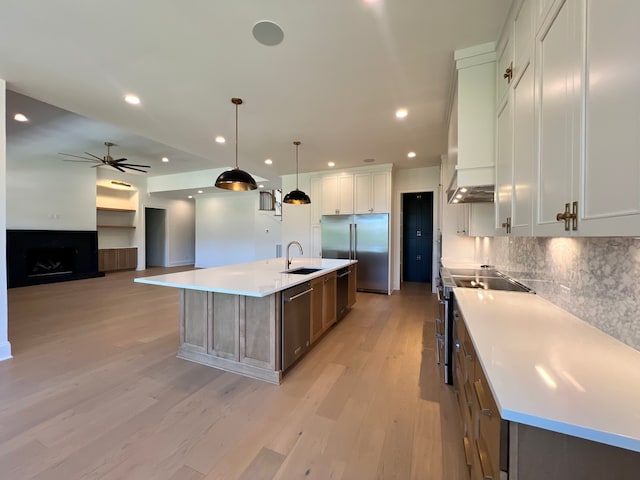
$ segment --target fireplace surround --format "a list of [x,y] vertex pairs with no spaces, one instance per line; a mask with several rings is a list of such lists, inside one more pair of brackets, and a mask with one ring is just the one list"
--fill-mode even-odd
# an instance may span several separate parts
[[99,277],[105,274],[98,271],[97,231],[22,230],[7,230],[7,282],[9,288],[40,284]]

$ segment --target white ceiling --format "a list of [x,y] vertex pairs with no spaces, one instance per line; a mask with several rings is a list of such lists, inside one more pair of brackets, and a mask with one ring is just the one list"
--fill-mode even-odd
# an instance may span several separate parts
[[[6,79],[8,89],[26,96],[7,93],[7,136],[9,152],[27,149],[51,155],[52,161],[61,161],[58,152],[104,154],[105,139],[121,145],[112,151],[114,157],[151,165],[149,176],[234,165],[234,95],[245,101],[239,108],[239,162],[242,169],[277,182],[279,175],[295,172],[294,140],[300,140],[300,172],[327,170],[327,161],[334,161],[337,168],[364,165],[362,160],[372,158],[378,163],[393,163],[399,168],[437,165],[446,148],[446,125],[453,73],[453,50],[495,40],[512,0],[235,0],[192,0],[186,3],[168,0],[99,1],[0,0],[0,78]],[[261,20],[272,20],[284,30],[284,41],[276,46],[264,46],[254,39],[251,28]],[[141,96],[142,105],[134,108],[122,100],[128,92]],[[17,110],[31,118],[28,124],[18,124],[11,119]],[[403,106],[410,112],[405,120],[395,119],[394,111]],[[33,98],[83,116],[43,106]],[[214,142],[216,134],[227,137],[226,145]],[[169,165],[160,162],[162,155],[171,158]],[[266,157],[273,158],[273,166],[263,164]],[[405,157],[412,150],[418,153],[415,159]]]

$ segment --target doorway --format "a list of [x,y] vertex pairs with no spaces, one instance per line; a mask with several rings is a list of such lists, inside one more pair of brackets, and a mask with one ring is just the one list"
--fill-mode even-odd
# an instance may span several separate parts
[[163,267],[167,266],[166,259],[166,210],[162,209],[145,207],[145,256],[146,260],[145,267]]
[[420,192],[416,193],[402,193],[402,240],[403,252],[402,256],[403,274],[403,281],[412,282],[430,283],[432,279],[433,241],[433,192]]

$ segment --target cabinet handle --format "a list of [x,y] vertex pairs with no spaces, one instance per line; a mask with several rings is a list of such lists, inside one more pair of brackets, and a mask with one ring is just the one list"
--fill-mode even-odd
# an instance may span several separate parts
[[573,202],[573,211],[570,211],[571,207],[571,203],[565,203],[565,208],[564,212],[558,213],[556,215],[556,221],[564,221],[565,225],[564,226],[565,231],[570,231],[570,229],[577,230],[577,218],[578,202]]
[[507,221],[501,224],[502,228],[505,228],[507,234],[510,234],[511,232],[511,217],[507,217],[506,220]]
[[508,84],[511,82],[513,74],[513,63],[512,61],[505,71],[504,75],[503,73],[503,78],[506,79]]
[[478,440],[476,440],[476,445],[478,452],[480,460],[481,476],[483,480],[493,480],[494,478],[492,474],[486,472],[490,469],[486,467],[489,463],[488,455],[486,451]]
[[465,461],[467,466],[470,467],[472,466],[472,461],[470,451],[470,443],[469,438],[465,435],[463,438],[463,445],[464,449]]
[[484,388],[480,379],[479,379],[474,382],[474,387],[478,400],[481,413],[486,416],[492,416],[493,414],[491,409],[487,408],[485,400],[485,395]]

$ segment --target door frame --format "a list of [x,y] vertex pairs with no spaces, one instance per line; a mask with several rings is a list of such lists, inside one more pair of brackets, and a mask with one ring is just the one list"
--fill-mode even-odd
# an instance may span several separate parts
[[393,245],[392,249],[393,253],[392,289],[396,290],[400,290],[401,278],[401,265],[403,252],[402,237],[402,225],[403,220],[402,199],[404,193],[427,193],[431,192],[433,195],[433,202],[432,206],[433,212],[432,267],[432,293],[436,293],[437,283],[437,279],[439,276],[439,250],[437,242],[438,240],[438,225],[440,225],[440,221],[439,217],[441,197],[440,193],[441,185],[436,188],[419,188],[399,189],[395,192],[394,199],[395,206],[394,211],[396,219],[393,226],[393,232],[392,239]]
[[165,212],[164,233],[164,238],[163,267],[169,267],[169,241],[170,243],[168,232],[168,208],[152,205],[143,205],[142,212],[142,238],[140,243],[143,246],[142,251],[142,255],[140,259],[142,261],[141,265],[143,265],[146,270],[147,266],[146,257],[147,257],[146,246],[147,235],[146,228],[146,217],[147,209],[163,210]]

